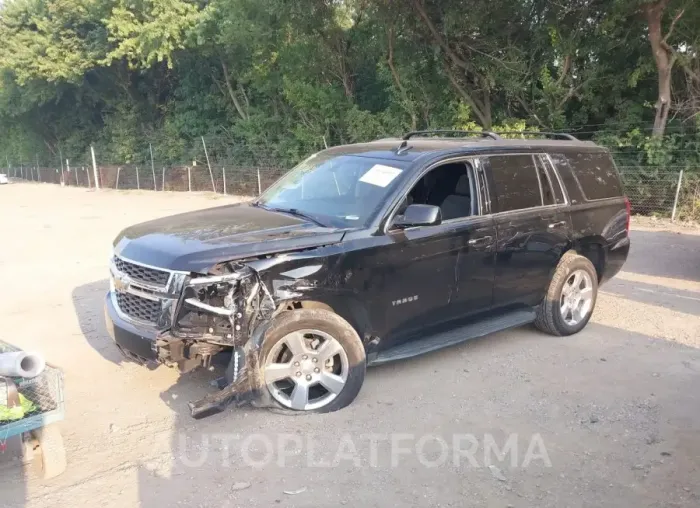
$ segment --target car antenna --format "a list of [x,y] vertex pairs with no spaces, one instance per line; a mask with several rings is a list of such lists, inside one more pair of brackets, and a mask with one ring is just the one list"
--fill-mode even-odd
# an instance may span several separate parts
[[412,146],[408,146],[408,142],[407,140],[403,140],[399,147],[396,150],[396,155],[399,155],[403,152],[407,151],[413,148]]

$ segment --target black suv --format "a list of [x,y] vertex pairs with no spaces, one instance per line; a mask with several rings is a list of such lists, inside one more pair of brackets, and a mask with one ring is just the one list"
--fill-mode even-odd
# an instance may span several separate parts
[[364,381],[366,366],[414,356],[507,328],[534,322],[539,329],[555,335],[570,335],[581,330],[592,316],[599,284],[617,274],[629,252],[629,205],[610,154],[600,147],[564,134],[527,135],[528,139],[505,139],[491,132],[456,138],[454,132],[412,132],[403,138],[330,148],[307,158],[254,201],[173,216],[130,227],[116,237],[111,265],[111,287],[106,299],[107,324],[118,347],[130,360],[177,365],[184,372],[200,366],[209,367],[215,354],[229,363],[217,392],[189,405],[195,418],[219,411],[231,400],[290,410],[321,412],[337,410],[352,402]]

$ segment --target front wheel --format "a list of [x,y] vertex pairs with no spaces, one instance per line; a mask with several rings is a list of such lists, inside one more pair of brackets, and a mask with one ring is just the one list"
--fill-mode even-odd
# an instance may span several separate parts
[[300,309],[281,313],[273,319],[263,341],[261,359],[264,382],[272,398],[283,408],[299,411],[322,413],[335,411],[348,405],[355,399],[363,383],[366,369],[365,349],[357,333],[345,320],[333,312],[323,309]]
[[568,252],[562,257],[551,281],[546,296],[538,308],[535,324],[539,329],[553,335],[564,336],[571,335],[578,332],[586,326],[593,312],[597,298],[598,280],[596,271],[590,260],[573,252]]

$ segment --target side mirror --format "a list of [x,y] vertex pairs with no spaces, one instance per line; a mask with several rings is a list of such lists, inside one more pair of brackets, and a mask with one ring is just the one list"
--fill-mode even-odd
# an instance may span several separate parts
[[442,220],[442,216],[440,207],[432,205],[416,204],[412,204],[407,207],[403,215],[397,215],[394,219],[392,226],[399,228],[404,228],[420,226],[426,226],[439,225]]

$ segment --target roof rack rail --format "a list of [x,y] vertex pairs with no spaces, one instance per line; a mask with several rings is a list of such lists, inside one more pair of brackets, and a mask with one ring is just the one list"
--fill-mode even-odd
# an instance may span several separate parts
[[411,137],[421,135],[448,134],[460,134],[473,135],[475,134],[482,137],[487,137],[496,140],[502,139],[499,135],[493,132],[489,131],[473,131],[451,130],[425,130],[423,131],[414,131],[410,132],[403,136],[402,140],[409,140]]
[[507,131],[505,132],[501,132],[498,134],[513,135],[518,135],[542,136],[551,138],[555,139],[559,138],[562,139],[575,141],[579,141],[577,138],[570,134],[566,133],[543,132],[531,131]]

